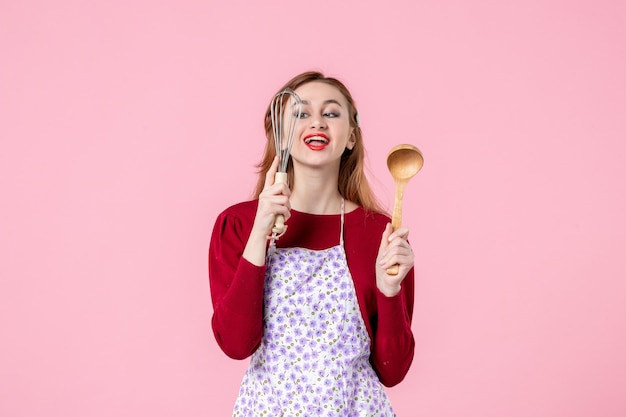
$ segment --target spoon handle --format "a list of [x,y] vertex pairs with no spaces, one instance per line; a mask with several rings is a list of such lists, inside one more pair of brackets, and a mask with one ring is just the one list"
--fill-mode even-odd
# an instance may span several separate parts
[[[396,180],[395,185],[395,198],[393,211],[392,218],[392,227],[394,231],[401,227],[402,223],[402,204],[404,192],[407,184],[407,181]],[[386,272],[389,275],[394,275],[394,276],[398,274],[399,266],[396,264],[387,269]]]
[[394,206],[392,216],[392,227],[394,231],[401,227],[402,221],[402,208],[403,198],[405,190],[407,183],[406,181],[397,180],[395,183],[395,195]]

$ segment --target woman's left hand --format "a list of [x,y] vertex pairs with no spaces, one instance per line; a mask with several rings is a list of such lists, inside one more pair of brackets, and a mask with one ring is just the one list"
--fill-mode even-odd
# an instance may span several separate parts
[[[414,254],[407,240],[409,232],[408,228],[402,227],[394,232],[389,222],[383,232],[380,245],[377,259],[376,272],[377,288],[385,295],[389,297],[394,296],[400,291],[402,282],[414,264]],[[390,275],[386,273],[387,269],[394,265],[398,265],[398,271],[397,275]]]

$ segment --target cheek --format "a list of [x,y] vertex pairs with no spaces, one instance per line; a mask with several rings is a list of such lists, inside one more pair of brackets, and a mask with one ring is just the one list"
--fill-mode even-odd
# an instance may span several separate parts
[[352,138],[352,133],[353,129],[348,125],[349,126],[341,126],[338,130],[338,137],[347,142]]

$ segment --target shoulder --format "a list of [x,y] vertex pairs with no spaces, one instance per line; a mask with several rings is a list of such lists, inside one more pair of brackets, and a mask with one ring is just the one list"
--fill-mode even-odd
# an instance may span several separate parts
[[217,217],[215,223],[215,229],[222,229],[223,232],[226,228],[237,230],[240,232],[252,227],[258,203],[258,200],[249,200],[251,201],[240,202],[229,207],[222,211]]
[[352,247],[358,247],[360,251],[367,247],[371,247],[372,250],[376,251],[380,243],[380,238],[386,226],[390,221],[389,217],[384,214],[366,210],[362,207],[360,207],[350,212],[346,213],[345,217],[344,230],[346,245]]
[[232,205],[224,210],[219,216],[221,217],[226,216],[243,217],[254,216],[257,210],[258,200],[254,200],[246,201],[242,202]]
[[367,210],[360,206],[356,206],[352,211],[348,210],[345,217],[346,222],[346,226],[361,227],[367,230],[372,229],[384,229],[387,223],[388,223],[392,220],[386,214]]

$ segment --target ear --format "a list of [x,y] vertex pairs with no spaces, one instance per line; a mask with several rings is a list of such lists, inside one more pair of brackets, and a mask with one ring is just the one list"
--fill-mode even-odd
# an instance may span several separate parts
[[355,130],[353,127],[351,130],[350,138],[349,136],[348,142],[346,146],[347,149],[352,150],[354,147],[356,143],[356,139]]

